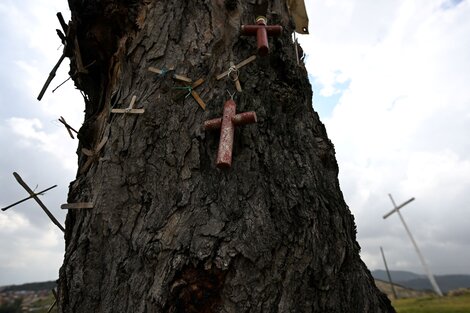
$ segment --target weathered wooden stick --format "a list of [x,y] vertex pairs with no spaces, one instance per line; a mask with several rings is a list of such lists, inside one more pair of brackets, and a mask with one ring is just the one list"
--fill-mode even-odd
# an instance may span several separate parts
[[82,59],[79,45],[77,37],[75,36],[74,40],[75,56],[76,63],[78,72],[81,73],[87,74],[88,72],[88,70],[84,67]]
[[93,207],[93,203],[91,202],[82,202],[80,203],[71,203],[63,204],[61,205],[61,209],[92,209]]
[[53,68],[48,77],[39,94],[37,98],[40,102],[44,94],[51,82],[55,76],[58,69],[65,57],[65,48],[64,51],[56,64]]
[[[28,200],[34,197],[30,195],[30,196],[12,204],[8,206],[1,209],[3,211],[5,211],[10,208]],[[58,186],[56,185],[53,186],[48,188],[37,193],[34,194],[37,195],[43,195],[45,192],[50,190]]]
[[58,300],[58,296],[55,290],[56,289],[52,289],[52,292],[54,296],[55,300],[51,306],[49,308],[47,312],[48,313],[50,313],[52,309],[53,309],[56,304]]
[[84,148],[82,148],[82,152],[89,158],[87,160],[79,172],[81,174],[85,173],[99,155],[100,152],[106,143],[108,139],[109,126],[108,126],[104,136],[100,142],[96,147],[94,151]]
[[[163,75],[165,72],[175,70],[172,68],[166,70],[162,70],[154,67],[149,67],[148,70],[154,73],[156,73],[160,75]],[[181,75],[175,74],[172,77],[177,80],[182,81],[189,83],[190,83],[193,81],[189,78]]]
[[63,17],[61,12],[58,12],[56,15],[62,28],[65,34],[68,30],[68,26]]
[[79,133],[72,127],[68,124],[62,116],[59,116],[61,117],[57,120],[60,122],[66,127],[66,129],[73,140],[74,138],[74,137],[71,131],[75,132],[77,134]]
[[15,171],[13,174],[15,178],[18,182],[30,195],[35,200],[48,216],[55,225],[64,232],[66,232],[64,228],[52,214],[42,202],[38,197],[22,179]]

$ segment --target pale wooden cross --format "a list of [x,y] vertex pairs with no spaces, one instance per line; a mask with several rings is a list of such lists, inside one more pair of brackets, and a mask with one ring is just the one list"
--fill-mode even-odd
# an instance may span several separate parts
[[[173,69],[175,68],[165,69],[167,68],[159,69],[154,67],[150,67],[149,66],[148,71],[158,74],[162,76],[166,74],[167,72],[175,70]],[[176,80],[183,81],[189,83],[193,82],[192,81],[191,79],[182,75],[175,74],[171,76]]]
[[[199,95],[194,89],[201,85],[204,81],[202,78],[200,79],[199,79],[190,85],[184,86],[174,87],[172,88],[187,90],[188,92],[187,96],[191,95],[203,110],[207,109],[206,108],[206,105]],[[182,80],[186,82],[188,81],[184,80]],[[176,79],[179,80],[181,79]]]
[[231,167],[232,161],[232,155],[233,145],[235,126],[240,126],[257,122],[256,113],[252,111],[236,114],[236,104],[233,99],[230,99],[225,102],[222,117],[209,120],[204,122],[203,129],[206,130],[213,130],[220,129],[220,138],[216,164],[217,168],[227,168]]
[[128,108],[122,109],[113,109],[112,108],[111,113],[130,114],[141,114],[145,112],[145,109],[138,109],[134,108],[134,105],[137,97],[134,95],[131,100],[130,104],[129,104]]
[[244,36],[256,36],[257,40],[258,54],[261,56],[265,56],[269,54],[268,36],[279,36],[282,32],[283,29],[282,26],[276,25],[267,25],[267,19],[263,16],[259,16],[256,20],[256,25],[242,25],[241,27],[240,34]]
[[395,208],[383,216],[384,220],[392,214],[396,212],[404,226],[405,229],[418,255],[424,269],[432,286],[435,291],[439,296],[443,296],[443,295],[434,277],[426,263],[424,257],[419,249],[417,244],[408,227],[403,217],[400,212],[400,209],[414,200],[415,198],[410,199],[398,206],[396,204],[390,193],[389,195],[390,199],[394,207]]
[[256,59],[256,55],[253,55],[236,65],[231,61],[230,64],[230,68],[226,71],[222,73],[217,76],[216,77],[217,80],[221,80],[222,78],[227,77],[231,79],[231,80],[235,82],[235,85],[238,92],[242,92],[242,88],[239,79],[239,69],[248,64]]
[[31,198],[33,198],[43,210],[53,223],[60,229],[64,232],[65,230],[64,228],[59,222],[52,214],[43,203],[39,198],[38,196],[46,191],[56,187],[58,185],[55,185],[49,188],[38,193],[35,193],[23,180],[18,173],[14,172],[13,175],[19,184],[28,192],[30,196],[29,197],[17,202],[14,204],[2,209],[4,211],[9,208],[15,205],[25,201]]
[[108,126],[103,137],[96,147],[92,150],[86,149],[87,148],[82,148],[82,153],[86,155],[88,157],[85,163],[81,169],[80,170],[80,174],[84,174],[92,164],[92,163],[98,159],[102,148],[103,148],[106,143],[108,139],[109,125]]

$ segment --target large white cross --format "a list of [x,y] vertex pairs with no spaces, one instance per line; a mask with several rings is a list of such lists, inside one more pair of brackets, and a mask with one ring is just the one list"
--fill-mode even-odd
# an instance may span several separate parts
[[431,284],[436,293],[440,296],[443,295],[434,277],[426,263],[424,258],[406,223],[403,217],[400,212],[400,208],[401,208],[413,201],[416,198],[412,198],[402,204],[397,206],[394,200],[390,193],[389,196],[392,202],[394,209],[382,217],[385,219],[392,214],[396,212],[404,226],[407,233],[409,237],[412,242],[426,273]]

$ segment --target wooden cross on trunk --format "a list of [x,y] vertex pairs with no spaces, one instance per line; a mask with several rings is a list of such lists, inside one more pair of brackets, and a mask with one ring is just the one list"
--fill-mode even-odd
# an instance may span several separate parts
[[227,77],[231,79],[231,80],[235,82],[235,85],[238,92],[242,92],[242,88],[239,79],[239,75],[238,70],[242,67],[248,64],[256,59],[256,55],[253,55],[236,65],[235,66],[233,62],[230,62],[230,68],[226,71],[216,77],[217,80],[221,80],[222,78]]
[[203,129],[206,130],[212,130],[221,129],[220,138],[216,164],[217,168],[230,168],[232,163],[232,155],[233,145],[235,126],[240,126],[257,122],[256,113],[252,111],[236,114],[236,104],[233,99],[230,99],[225,102],[223,112],[223,117],[209,120],[204,122]]
[[279,36],[282,32],[282,26],[276,25],[267,25],[267,20],[265,16],[261,16],[256,19],[256,25],[241,25],[241,35],[246,36],[256,36],[257,40],[258,54],[261,56],[265,56],[269,54],[268,36]]
[[86,155],[88,157],[85,163],[81,169],[80,170],[80,174],[84,174],[93,163],[95,161],[98,159],[102,148],[103,148],[106,143],[108,139],[109,125],[108,126],[103,137],[99,143],[95,148],[94,150],[90,150],[85,148],[82,148],[82,153]]
[[4,211],[9,208],[13,206],[23,202],[31,198],[33,198],[39,205],[54,224],[60,229],[64,232],[66,232],[64,228],[41,201],[38,196],[42,194],[46,191],[56,187],[58,185],[55,185],[38,193],[35,193],[23,180],[18,173],[14,172],[13,174],[18,183],[28,192],[30,196],[11,205],[7,207],[2,209],[2,211]]
[[130,104],[129,104],[128,108],[122,109],[113,109],[112,108],[111,113],[130,114],[141,114],[145,112],[145,109],[135,109],[134,106],[135,102],[137,97],[134,95],[131,100]]
[[[205,81],[201,78],[196,81],[190,85],[184,86],[174,87],[172,88],[179,89],[183,89],[188,91],[188,92],[187,96],[191,95],[203,110],[207,109],[206,108],[206,105],[202,99],[199,95],[194,89],[199,86]],[[186,79],[182,79],[175,77],[175,79],[187,82],[187,80]]]

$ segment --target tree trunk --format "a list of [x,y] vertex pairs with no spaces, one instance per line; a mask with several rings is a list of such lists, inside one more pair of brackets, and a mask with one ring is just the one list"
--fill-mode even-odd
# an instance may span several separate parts
[[[292,37],[293,25],[284,0],[267,1],[267,6],[232,0],[153,1],[143,0],[69,0],[72,16],[69,44],[76,37],[78,44],[70,48],[71,70],[77,87],[83,92],[86,104],[85,121],[79,133],[79,168],[76,180],[70,186],[68,203],[93,202],[93,209],[69,210],[66,222],[66,250],[59,282],[59,309],[63,312],[394,312],[389,300],[375,286],[369,271],[360,259],[353,217],[343,199],[337,178],[338,170],[333,147],[319,118],[312,108],[312,94],[305,67],[297,64]],[[238,70],[243,92],[234,94],[238,112],[256,111],[258,122],[235,128],[232,168],[220,170],[215,165],[220,132],[202,130],[204,121],[222,116],[224,103],[236,89],[231,79],[216,80],[216,76],[228,69],[231,60],[236,64],[256,53],[256,37],[240,36],[241,24],[252,24],[261,7],[267,10],[268,24],[282,25],[284,29],[280,37],[269,37],[270,55],[258,59]],[[194,89],[208,106],[204,112],[184,87],[184,83],[171,78],[175,74],[186,76],[195,81],[202,77],[205,83]],[[111,114],[111,108],[127,108],[135,95],[135,108],[145,108],[144,114]],[[161,69],[175,69],[161,76],[147,70],[150,66]],[[82,148],[93,153],[82,153]]]

